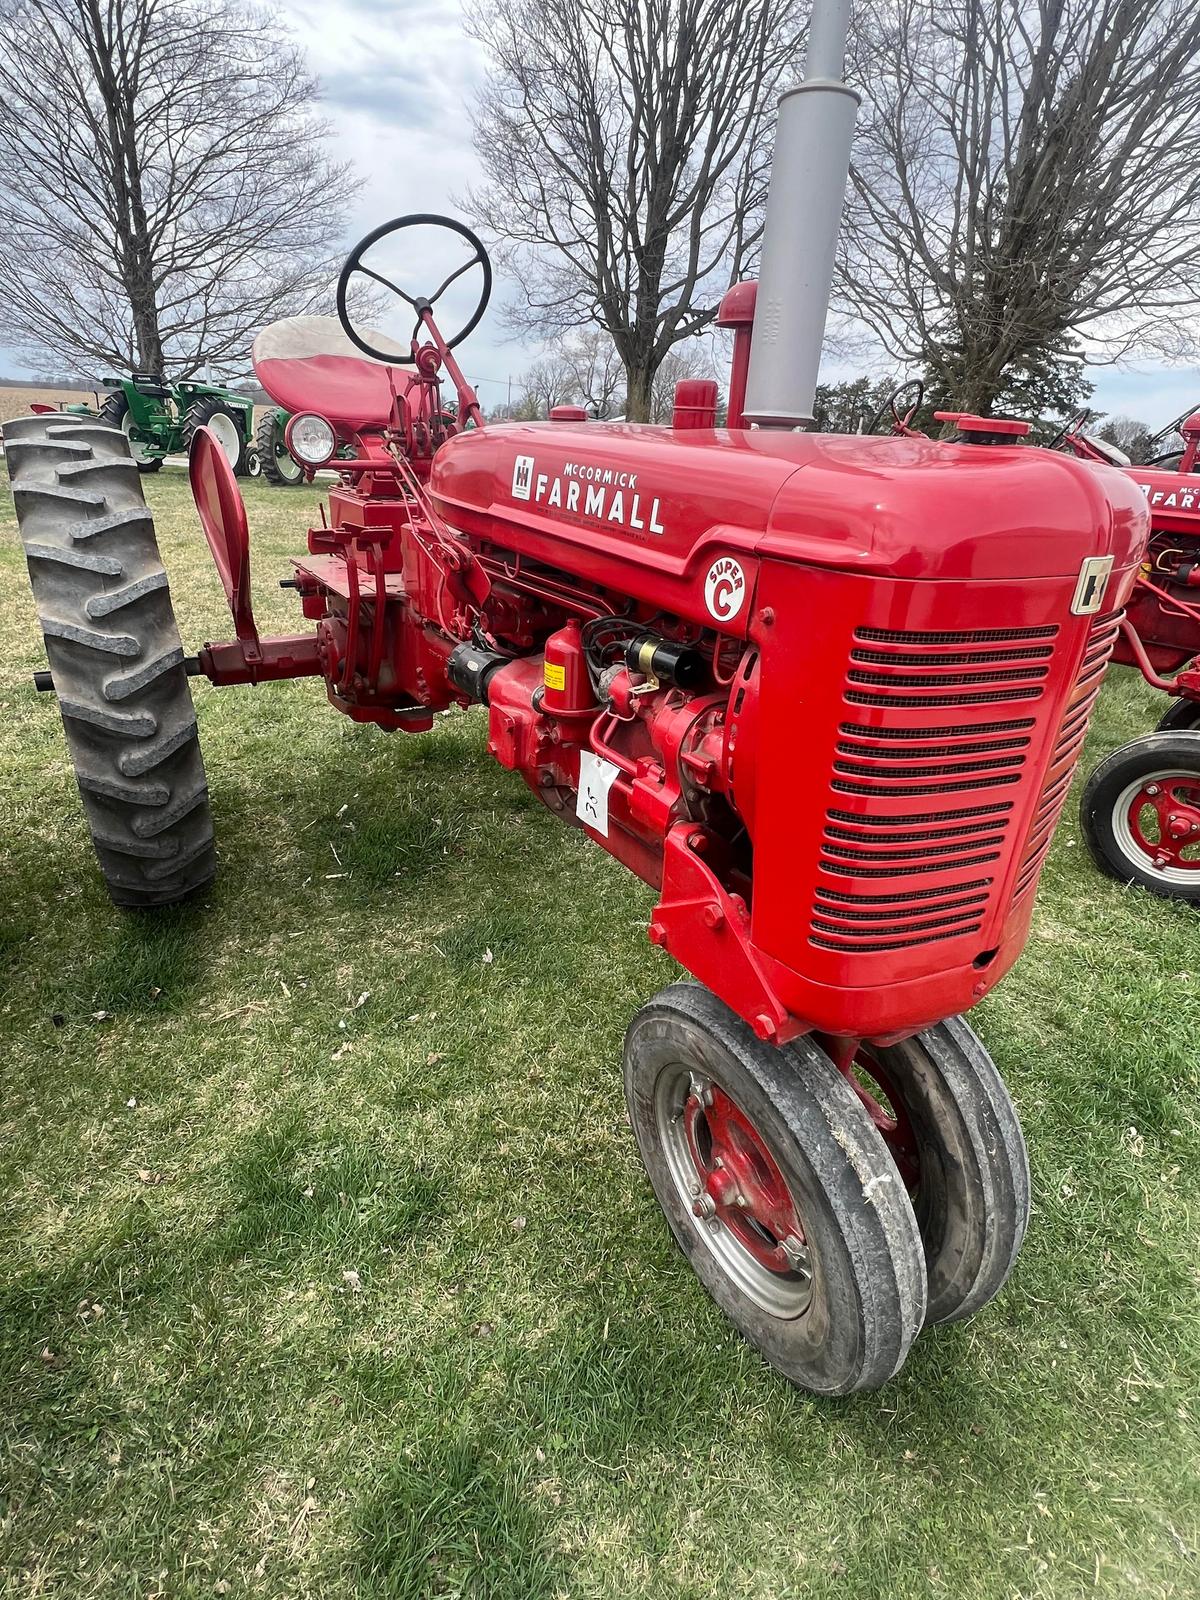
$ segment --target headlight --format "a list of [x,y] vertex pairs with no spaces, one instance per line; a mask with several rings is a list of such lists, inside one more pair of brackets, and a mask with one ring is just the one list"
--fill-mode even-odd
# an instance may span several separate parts
[[304,465],[311,468],[323,466],[333,457],[337,442],[333,427],[325,418],[315,413],[297,413],[289,421],[285,429],[285,444],[293,456]]

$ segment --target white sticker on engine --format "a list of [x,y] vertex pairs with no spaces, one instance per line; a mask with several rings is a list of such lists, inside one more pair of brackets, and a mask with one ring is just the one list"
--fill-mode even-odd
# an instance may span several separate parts
[[577,815],[582,822],[603,836],[608,837],[608,804],[609,792],[620,770],[617,766],[589,752],[581,753],[577,805]]

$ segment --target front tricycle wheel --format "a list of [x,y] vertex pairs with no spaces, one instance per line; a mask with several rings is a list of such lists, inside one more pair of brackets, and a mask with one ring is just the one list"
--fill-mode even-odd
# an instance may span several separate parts
[[640,1153],[671,1230],[708,1292],[747,1340],[794,1384],[817,1393],[837,1396],[879,1386],[899,1369],[922,1325],[927,1298],[920,1234],[903,1184],[872,1122],[843,1076],[816,1045],[804,1039],[782,1051],[762,1042],[716,996],[695,984],[681,983],[666,988],[632,1019],[625,1045],[625,1094]]
[[994,1062],[973,1030],[961,1017],[952,1017],[895,1045],[860,1045],[852,1063],[850,1080],[892,1154],[912,1201],[926,1256],[928,1283],[927,1324],[966,1319],[998,1294],[1013,1269],[1030,1216],[1030,1177],[1026,1149],[1016,1110]]
[[1156,731],[1164,733],[1200,729],[1200,701],[1190,696],[1175,699],[1156,725]]

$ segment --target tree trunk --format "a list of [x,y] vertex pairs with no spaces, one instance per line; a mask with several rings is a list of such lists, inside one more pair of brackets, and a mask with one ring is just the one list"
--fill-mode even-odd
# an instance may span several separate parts
[[959,392],[955,397],[955,408],[974,415],[991,416],[1005,385],[1005,374],[1010,358],[1002,359],[993,353],[986,358],[979,358],[966,364]]
[[627,421],[638,422],[648,422],[650,418],[654,370],[647,364],[626,367],[627,387],[625,416]]
[[156,305],[152,289],[144,293],[130,286],[128,290],[133,314],[133,321],[139,371],[161,377],[164,369],[164,359]]
[[104,111],[109,143],[110,178],[113,196],[116,254],[124,288],[130,304],[137,370],[158,376],[163,372],[163,353],[154,285],[154,264],[142,185],[141,157],[135,132],[137,124],[136,83],[146,39],[142,34],[133,49],[133,60],[126,59],[124,39],[116,52],[108,40],[106,16],[98,0],[89,0],[81,9],[89,30],[93,68]]

